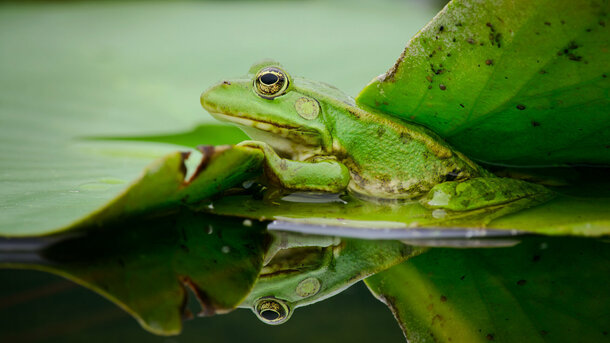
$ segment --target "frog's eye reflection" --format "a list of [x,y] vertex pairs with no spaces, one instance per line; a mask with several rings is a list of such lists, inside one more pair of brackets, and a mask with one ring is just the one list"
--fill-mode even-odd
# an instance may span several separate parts
[[268,99],[272,99],[281,95],[286,91],[289,81],[285,73],[278,68],[272,67],[267,67],[258,72],[254,81],[254,88],[257,94],[263,98]]
[[267,324],[275,325],[280,324],[284,322],[288,319],[290,314],[290,310],[287,304],[282,300],[272,297],[267,297],[259,299],[255,304],[254,307],[254,312],[256,313],[260,320]]

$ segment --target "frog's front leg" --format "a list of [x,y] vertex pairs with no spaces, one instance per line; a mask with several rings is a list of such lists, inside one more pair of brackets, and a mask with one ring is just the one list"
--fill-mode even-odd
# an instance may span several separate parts
[[350,176],[349,171],[346,166],[339,162],[330,158],[326,159],[318,159],[314,161],[298,161],[282,158],[267,144],[263,142],[253,141],[245,141],[238,144],[238,146],[261,150],[265,156],[264,165],[264,172],[267,179],[272,183],[286,189],[298,191],[316,191],[337,193],[345,190],[350,180]]
[[480,177],[462,181],[451,181],[445,182],[435,185],[421,201],[424,206],[433,209],[445,209],[453,211],[467,211],[507,204],[519,203],[519,208],[526,208],[543,202],[553,197],[554,193],[543,186],[516,179],[493,177]]

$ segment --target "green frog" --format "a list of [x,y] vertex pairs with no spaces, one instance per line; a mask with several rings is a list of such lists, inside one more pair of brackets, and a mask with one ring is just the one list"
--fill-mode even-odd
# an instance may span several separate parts
[[423,126],[358,106],[354,100],[333,86],[292,76],[277,62],[268,60],[253,65],[246,76],[237,79],[225,80],[201,94],[201,105],[216,118],[236,124],[254,140],[238,144],[244,148],[261,150],[265,155],[264,168],[265,182],[292,191],[330,192],[337,193],[347,191],[361,198],[372,199],[417,199],[428,208],[455,211],[467,211],[519,202],[521,207],[527,207],[547,199],[552,192],[543,186],[515,179],[497,177],[452,147],[440,136]]

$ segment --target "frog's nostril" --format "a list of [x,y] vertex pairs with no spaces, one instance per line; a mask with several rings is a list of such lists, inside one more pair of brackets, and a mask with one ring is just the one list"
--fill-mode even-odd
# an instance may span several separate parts
[[231,85],[231,82],[230,81],[226,81],[226,80],[221,83],[224,85]]

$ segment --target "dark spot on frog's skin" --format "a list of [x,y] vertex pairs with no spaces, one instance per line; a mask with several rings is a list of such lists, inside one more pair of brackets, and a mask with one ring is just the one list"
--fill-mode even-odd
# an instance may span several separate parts
[[492,65],[493,64],[493,60],[489,59],[485,61],[486,65]]
[[454,39],[453,37],[452,42],[456,42],[457,41],[455,37]]
[[445,89],[446,91],[446,86],[444,84],[440,84],[439,87],[440,89],[444,91]]
[[517,285],[522,286],[524,286],[527,282],[526,280],[522,279],[517,281]]
[[540,35],[540,33],[539,32],[535,32],[536,35]]
[[461,27],[463,24],[460,22],[459,21],[456,25],[456,27]]
[[357,118],[360,118],[360,116],[358,112],[350,108],[346,109],[348,110],[348,112]]
[[541,74],[545,74],[548,72],[546,70],[542,69],[538,72]]
[[441,302],[445,302],[447,301],[447,297],[443,295],[441,295],[440,300]]
[[427,75],[426,77],[426,81],[427,79],[431,84],[433,80],[432,76]]
[[606,74],[602,74],[602,78],[607,78],[607,75]]
[[379,127],[377,131],[377,137],[380,138],[385,134],[385,129],[383,127]]
[[431,84],[430,86],[429,84],[428,89],[432,89],[433,88]]
[[563,25],[566,23],[564,22],[566,21],[562,20],[559,22]]
[[457,169],[455,169],[445,175],[444,177],[445,181],[452,181],[456,180],[461,172],[461,170]]
[[550,26],[551,26],[551,23],[547,21],[543,23],[545,24],[543,25]]
[[230,81],[226,81],[226,80],[221,83],[224,85],[231,85],[231,82]]
[[483,197],[485,200],[490,201],[494,199],[495,199],[496,195],[496,194],[492,192],[488,192],[484,194]]
[[540,333],[540,335],[544,336],[548,334],[548,331],[544,330],[541,330]]
[[464,199],[461,203],[461,204],[464,208],[468,208],[470,204],[470,200]]
[[536,121],[532,121],[531,124],[533,127],[539,127],[541,124],[540,123]]
[[589,29],[584,30],[588,33],[589,33],[593,30],[589,28]]
[[461,106],[462,108],[466,107],[464,105],[460,103],[459,106]]
[[490,333],[486,335],[486,339],[490,341],[494,341],[495,337],[493,336],[495,335]]
[[525,110],[526,108],[526,106],[522,104],[519,104],[515,107],[519,110]]
[[475,42],[473,38],[468,38],[467,41],[469,44],[475,44]]
[[600,26],[605,27],[606,25],[605,21],[601,20],[600,19],[599,24]]
[[390,104],[389,103],[385,101],[383,101],[382,104],[386,106]]
[[441,25],[439,28],[439,32],[443,32],[444,30],[444,26]]
[[465,279],[465,275],[463,275],[460,277],[460,281],[461,279],[462,281]]

